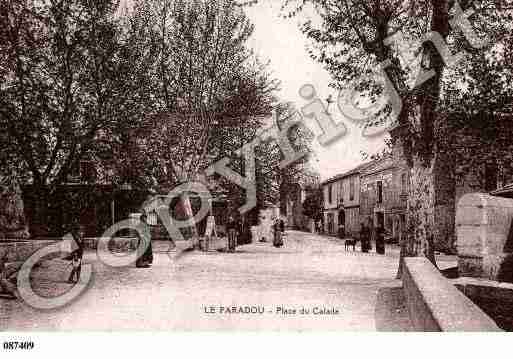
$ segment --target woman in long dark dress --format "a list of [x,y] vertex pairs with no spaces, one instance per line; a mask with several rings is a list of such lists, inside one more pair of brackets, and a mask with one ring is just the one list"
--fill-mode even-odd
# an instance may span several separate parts
[[136,267],[142,268],[146,268],[150,266],[153,261],[153,257],[151,239],[151,229],[147,221],[147,216],[144,212],[140,218],[140,224],[139,222],[137,233],[139,238],[138,239],[137,254]]
[[379,254],[385,254],[385,231],[383,227],[381,225],[377,227],[376,234],[376,252]]
[[370,235],[368,227],[363,223],[362,222],[360,232],[360,236],[361,246],[362,252],[367,253],[370,249]]
[[281,219],[277,219],[274,224],[273,226],[274,232],[274,237],[273,244],[275,247],[279,247],[283,246],[283,237],[282,239],[284,228],[284,223]]

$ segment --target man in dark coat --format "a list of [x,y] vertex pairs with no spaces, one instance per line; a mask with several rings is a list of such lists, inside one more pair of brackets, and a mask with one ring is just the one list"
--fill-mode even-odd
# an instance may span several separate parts
[[227,227],[226,226],[228,233],[228,251],[231,252],[235,252],[235,250],[237,242],[237,237],[240,231],[239,221],[235,220],[233,216],[230,216],[228,220]]
[[376,252],[379,254],[385,254],[385,230],[383,226],[384,225],[378,225],[377,229],[376,230],[376,237],[375,235],[376,241]]
[[360,239],[362,252],[367,253],[370,249],[370,231],[368,227],[363,223],[361,223],[360,235]]

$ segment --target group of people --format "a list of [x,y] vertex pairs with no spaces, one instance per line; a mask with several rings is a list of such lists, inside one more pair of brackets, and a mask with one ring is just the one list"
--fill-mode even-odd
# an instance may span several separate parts
[[372,239],[374,239],[376,247],[376,253],[381,254],[385,254],[385,234],[386,232],[383,225],[379,225],[373,230],[362,222],[360,230],[360,238],[362,252],[368,253],[372,248]]

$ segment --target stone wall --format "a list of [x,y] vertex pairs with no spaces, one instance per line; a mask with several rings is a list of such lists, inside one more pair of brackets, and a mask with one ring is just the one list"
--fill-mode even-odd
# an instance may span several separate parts
[[513,282],[513,199],[496,197],[482,193],[476,193],[463,196],[458,203],[456,217],[458,260],[458,267],[460,276],[475,277],[507,282]]
[[426,258],[418,257],[404,259],[403,288],[410,318],[415,331],[455,331],[459,332],[470,331],[500,331],[496,323],[440,273]]

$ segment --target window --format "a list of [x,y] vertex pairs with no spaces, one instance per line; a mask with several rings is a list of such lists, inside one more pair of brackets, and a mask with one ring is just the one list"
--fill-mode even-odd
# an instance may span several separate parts
[[382,203],[383,201],[383,186],[382,181],[377,181],[377,203]]
[[328,187],[328,203],[331,204],[332,202],[332,196],[333,198],[332,194],[333,190],[331,183]]
[[350,201],[352,201],[354,200],[355,190],[355,182],[356,178],[354,177],[353,176],[350,180],[350,192],[349,196]]
[[340,182],[339,187],[339,194],[338,199],[339,203],[343,203],[344,199],[344,183],[342,182]]

